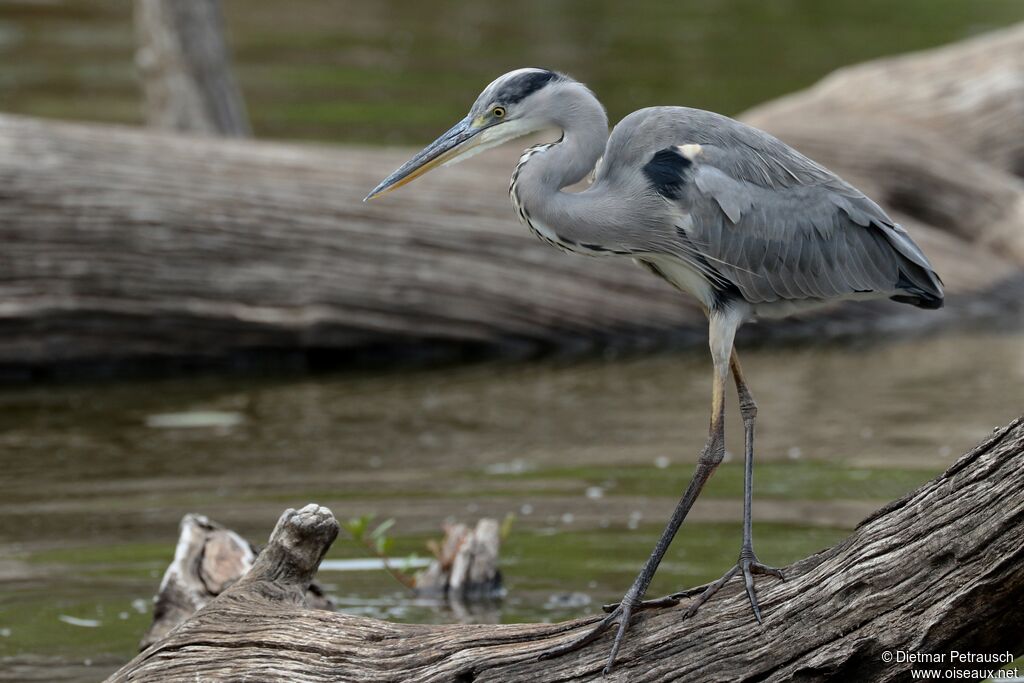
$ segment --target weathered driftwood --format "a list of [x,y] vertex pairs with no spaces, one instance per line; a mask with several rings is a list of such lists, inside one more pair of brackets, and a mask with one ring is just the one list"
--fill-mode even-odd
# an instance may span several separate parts
[[[1022,418],[999,430],[934,480],[871,515],[847,540],[787,568],[787,582],[760,582],[759,591],[765,615],[762,627],[753,622],[740,581],[733,581],[692,619],[681,620],[686,605],[641,614],[631,631],[616,671],[607,680],[654,681],[905,681],[910,664],[883,661],[882,652],[941,653],[952,649],[980,653],[1024,652],[1024,506],[1019,495],[1024,485],[1024,422]],[[579,653],[549,661],[537,661],[537,653],[577,635],[597,617],[559,624],[429,626],[396,624],[301,608],[303,593],[338,527],[328,510],[312,505],[297,513],[287,511],[251,571],[168,637],[116,672],[109,681],[188,681],[225,678],[271,681],[554,681],[599,680],[612,633]],[[978,665],[952,663],[947,667],[979,669]]]
[[[260,552],[259,548],[236,533],[201,514],[189,513],[182,518],[174,557],[164,574],[154,602],[153,622],[140,640],[140,651],[164,638],[174,628],[192,616],[195,612],[236,582],[250,570]],[[497,600],[505,595],[499,563],[501,529],[496,519],[482,518],[473,529],[462,523],[445,524],[445,537],[440,542],[432,543],[435,558],[428,567],[411,578],[412,587],[417,595],[441,600],[467,619],[478,612],[470,609],[471,603]],[[307,587],[304,604],[309,608],[335,610],[336,604],[315,581]]]
[[473,529],[462,523],[452,523],[445,525],[445,538],[433,548],[435,557],[429,566],[414,577],[414,591],[422,596],[443,598],[454,603],[501,598],[504,594],[499,563],[501,533],[499,524],[495,519],[481,518]]
[[146,120],[150,126],[163,129],[246,138],[251,133],[243,98],[231,71],[220,0],[135,0],[134,14],[139,46],[136,54],[144,95]]
[[[358,350],[395,349],[455,353],[470,349],[526,353],[553,348],[586,348],[610,341],[633,347],[673,337],[702,340],[706,322],[692,302],[625,261],[564,255],[531,238],[516,222],[504,195],[519,146],[436,173],[377,203],[360,202],[366,191],[407,157],[408,151],[313,147],[184,137],[115,127],[72,125],[0,115],[0,364],[51,366],[56,363],[150,357],[226,357],[250,351],[293,349],[333,363]],[[890,304],[836,307],[819,315],[817,326],[798,321],[744,328],[747,334],[862,330],[868,325],[904,321],[913,326],[964,318],[983,293],[1000,295],[999,314],[1021,309],[1024,219],[1024,183],[1009,170],[1019,170],[1019,102],[1024,92],[1017,65],[1024,51],[1024,25],[893,63],[887,61],[840,73],[821,87],[750,114],[748,120],[776,132],[878,197],[922,244],[947,282],[949,310],[935,314]],[[881,116],[874,98],[850,99],[846,92],[869,93],[898,77],[914,102],[895,111],[946,111],[942,117]],[[971,84],[966,96],[950,98],[945,90],[911,85],[933,80]],[[842,78],[856,80],[856,88],[825,87]]]
[[[154,621],[139,642],[141,651],[164,638],[172,629],[193,615],[196,611],[236,582],[249,571],[259,553],[259,549],[231,530],[226,528],[202,515],[189,513],[183,517],[180,524],[180,532],[174,558],[164,574],[154,605]],[[317,584],[313,583],[306,590],[305,605],[311,608],[334,610],[334,604]]]

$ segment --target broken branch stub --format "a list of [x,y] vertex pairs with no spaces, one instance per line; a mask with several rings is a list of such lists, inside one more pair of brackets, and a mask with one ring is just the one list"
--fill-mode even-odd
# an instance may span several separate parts
[[[174,558],[164,573],[154,604],[153,621],[140,641],[140,651],[165,637],[170,631],[236,582],[251,569],[260,551],[237,533],[200,514],[188,513],[182,519]],[[333,610],[334,603],[317,584],[312,583],[306,591],[305,604],[311,608]]]
[[494,519],[482,518],[472,530],[462,523],[452,523],[445,526],[445,539],[435,547],[435,558],[431,565],[415,576],[414,589],[418,595],[442,598],[457,602],[462,602],[497,599],[505,595],[499,564],[500,540],[501,532],[499,523]]

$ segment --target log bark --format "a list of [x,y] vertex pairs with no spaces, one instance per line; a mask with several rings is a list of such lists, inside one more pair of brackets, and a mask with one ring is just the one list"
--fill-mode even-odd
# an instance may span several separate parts
[[[1024,484],[1024,421],[1024,417],[1001,429],[928,484],[872,514],[843,542],[786,568],[786,582],[761,581],[758,588],[764,615],[763,626],[753,622],[740,580],[733,580],[691,620],[680,619],[686,605],[639,614],[621,655],[617,670],[604,680],[657,681],[905,681],[911,664],[883,661],[883,652],[946,653],[953,649],[979,654],[1024,652],[1024,507],[1019,496]],[[227,678],[272,681],[530,681],[599,680],[612,633],[576,654],[549,661],[537,661],[537,653],[577,635],[599,617],[558,624],[408,626],[301,608],[302,595],[338,527],[327,509],[313,505],[283,515],[266,549],[247,576],[197,612],[193,618],[110,677],[109,681],[186,681]],[[947,661],[943,669],[993,668]]]
[[144,94],[146,121],[153,128],[237,137],[249,137],[251,133],[243,97],[231,71],[220,0],[135,0],[135,22],[139,45],[135,56]]
[[[378,203],[362,204],[365,191],[408,157],[409,150],[334,149],[177,136],[115,127],[73,125],[0,115],[0,365],[46,369],[68,364],[168,358],[237,359],[238,355],[296,352],[298,363],[346,363],[369,355],[460,358],[485,352],[526,355],[553,349],[576,351],[613,345],[630,348],[704,340],[706,320],[692,301],[625,261],[565,255],[530,237],[516,222],[504,193],[521,145],[433,174]],[[746,120],[771,130],[875,195],[924,247],[947,283],[948,310],[934,314],[884,302],[828,308],[818,316],[743,328],[745,337],[846,335],[898,325],[915,329],[991,316],[1020,318],[1024,294],[1024,182],[1015,174],[1024,83],[1015,69],[1024,53],[1024,23],[1016,28],[912,57],[898,69],[887,61],[840,73],[822,86],[747,115]],[[880,116],[880,103],[866,94],[863,104],[848,92],[872,93],[895,75],[915,95],[893,115]],[[930,81],[968,84],[951,97],[946,89],[909,86]],[[931,110],[946,113],[912,118],[913,112]]]

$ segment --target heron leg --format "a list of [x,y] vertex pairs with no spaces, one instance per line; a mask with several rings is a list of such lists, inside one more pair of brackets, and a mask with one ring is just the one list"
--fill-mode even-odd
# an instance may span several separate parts
[[609,613],[582,635],[567,643],[547,650],[540,654],[541,659],[553,658],[579,649],[596,640],[613,624],[619,624],[604,671],[607,675],[611,671],[633,615],[641,609],[676,605],[680,600],[675,596],[656,601],[643,602],[642,599],[674,537],[704,486],[724,457],[724,420],[725,392],[730,368],[729,363],[735,332],[742,320],[740,312],[727,310],[710,314],[709,336],[714,368],[709,436],[698,460],[695,472],[657,543],[632,585],[618,604],[608,608]]
[[[738,562],[719,579],[706,587],[689,606],[684,618],[691,616],[711,597],[716,593],[734,576],[741,574],[744,580],[746,590],[756,621],[761,624],[761,613],[754,587],[753,574],[771,575],[784,580],[784,575],[779,569],[762,564],[755,555],[752,545],[752,491],[754,430],[757,408],[752,396],[746,385],[736,352],[732,350],[730,365],[737,389],[745,436],[743,539]],[[665,599],[677,599],[694,595],[698,591],[692,590],[674,594]]]

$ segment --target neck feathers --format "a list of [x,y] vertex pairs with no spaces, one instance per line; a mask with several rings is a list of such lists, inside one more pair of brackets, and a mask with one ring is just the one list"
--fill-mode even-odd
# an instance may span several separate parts
[[592,172],[604,151],[608,136],[608,122],[604,109],[594,95],[582,84],[569,81],[552,97],[553,111],[550,115],[550,125],[562,129],[563,135],[558,142],[534,146],[524,152],[514,173],[510,191],[519,198],[519,202],[529,204],[548,195],[560,193],[562,189],[583,180]]
[[591,173],[604,152],[608,136],[607,119],[603,108],[591,92],[579,83],[570,83],[557,97],[557,112],[550,117],[551,124],[563,131],[560,141],[532,146],[524,152],[512,176],[509,193],[519,218],[542,240],[565,250],[596,254],[608,251],[576,236],[576,224],[590,222],[578,213],[592,207],[580,206],[581,195],[561,191],[581,181]]

